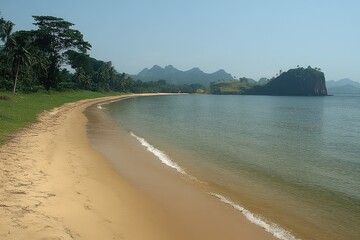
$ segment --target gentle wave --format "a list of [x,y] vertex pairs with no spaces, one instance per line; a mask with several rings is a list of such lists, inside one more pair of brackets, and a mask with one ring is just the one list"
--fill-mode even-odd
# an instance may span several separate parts
[[251,222],[261,227],[274,236],[279,239],[284,240],[301,240],[296,238],[292,235],[292,234],[284,229],[273,223],[269,223],[262,219],[262,218],[255,215],[246,209],[223,196],[219,194],[215,193],[211,193],[209,194],[217,198],[222,202],[230,205],[234,208],[239,211]]
[[[210,193],[210,195],[214,196],[222,202],[230,205],[234,208],[239,211],[251,222],[263,228],[270,233],[279,239],[284,240],[300,240],[295,238],[291,233],[272,223],[268,223],[259,217],[255,215],[246,209],[235,203],[223,196],[219,194],[215,193]],[[174,169],[178,172],[185,175],[189,176],[190,178],[202,183],[194,177],[190,176],[178,165],[174,162],[164,153],[150,144],[143,138],[136,135],[132,132],[130,132],[130,135],[136,138],[140,142],[142,146],[146,147],[148,151],[152,153],[164,164]]]
[[179,166],[174,162],[164,153],[158,149],[153,146],[149,143],[143,138],[137,136],[132,132],[130,132],[131,136],[135,137],[142,145],[146,147],[148,151],[152,153],[156,156],[157,156],[160,161],[164,164],[172,168],[176,169],[176,171],[185,175],[187,175],[187,173]]
[[120,99],[113,100],[106,102],[97,104],[97,108],[101,110],[106,108],[103,107],[103,105],[109,104],[122,100],[126,99],[128,98],[124,98]]

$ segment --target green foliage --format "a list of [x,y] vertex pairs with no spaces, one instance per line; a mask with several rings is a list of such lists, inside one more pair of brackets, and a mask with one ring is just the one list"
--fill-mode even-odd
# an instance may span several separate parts
[[[0,90],[14,90],[18,89],[21,92],[36,92],[44,88],[48,90],[51,88],[61,91],[72,89],[79,90],[86,90],[104,92],[116,91],[121,92],[187,92],[191,93],[208,91],[200,85],[185,85],[177,86],[169,84],[164,80],[149,82],[136,81],[126,74],[117,72],[110,61],[104,61],[93,58],[85,52],[91,48],[91,44],[83,40],[83,35],[77,30],[72,29],[73,24],[64,20],[65,19],[49,16],[33,16],[37,30],[11,32],[13,24],[1,18],[0,21],[0,38],[5,43],[4,46],[0,46]],[[59,66],[64,63],[70,65],[73,70],[71,72]]]
[[222,81],[214,82],[210,84],[210,93],[215,94],[245,94],[247,91],[255,86],[255,84],[249,83],[245,81],[237,80],[230,80],[228,81]]
[[15,94],[18,79],[21,68],[25,68],[25,72],[30,67],[32,58],[31,52],[30,52],[32,47],[30,38],[26,32],[20,31],[10,36],[6,43],[5,47],[5,51],[7,55],[9,65],[14,76],[14,81],[13,94]]
[[10,21],[6,21],[5,19],[1,18],[0,19],[0,40],[6,43],[10,36],[14,26],[14,25],[15,24]]
[[33,16],[35,21],[34,25],[38,27],[38,30],[36,31],[37,41],[43,50],[51,55],[57,55],[64,51],[68,49],[77,49],[84,53],[91,48],[91,44],[83,40],[83,35],[78,31],[70,28],[75,24],[65,21],[64,19],[50,16]]
[[114,93],[101,93],[85,91],[47,92],[41,91],[37,93],[12,95],[7,92],[0,92],[0,144],[4,143],[7,140],[18,130],[27,126],[31,123],[35,122],[38,114],[45,110],[48,110],[66,103],[84,99],[100,97],[112,95],[118,95]]
[[36,45],[47,55],[49,60],[49,64],[47,68],[47,77],[43,79],[43,83],[46,90],[48,90],[52,87],[56,87],[58,82],[58,77],[60,65],[64,60],[64,57],[63,53],[67,50],[71,49],[75,49],[80,51],[84,53],[91,48],[91,44],[83,40],[83,35],[78,31],[70,28],[75,24],[65,21],[64,19],[50,16],[33,16],[35,21],[34,25],[38,27],[38,30],[34,31],[36,38]]

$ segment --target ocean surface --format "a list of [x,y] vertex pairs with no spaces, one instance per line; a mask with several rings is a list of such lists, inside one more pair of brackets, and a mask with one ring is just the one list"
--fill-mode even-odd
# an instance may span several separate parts
[[167,166],[175,169],[181,174],[185,174],[207,186],[209,193],[223,202],[232,206],[251,221],[261,226],[281,239],[342,239],[351,240],[360,238],[360,96],[298,97],[245,96],[189,95],[171,96],[141,97],[127,99],[100,106],[118,124],[125,129],[145,147],[154,154]]

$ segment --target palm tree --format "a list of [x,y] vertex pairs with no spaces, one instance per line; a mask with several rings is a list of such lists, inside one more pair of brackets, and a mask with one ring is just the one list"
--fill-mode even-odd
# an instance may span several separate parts
[[7,21],[2,18],[0,20],[0,40],[4,42],[5,44],[8,41],[11,35],[13,28],[15,24],[10,21]]
[[4,45],[0,45],[0,54],[1,52],[0,61],[0,69],[2,77],[5,79],[7,74],[8,74],[10,69],[7,65],[8,65],[7,61],[7,57],[5,51],[5,46],[7,42],[10,38],[14,24],[10,21],[7,21],[1,17],[0,20],[0,43],[1,41],[5,44]]
[[32,57],[30,51],[29,51],[31,47],[31,43],[28,38],[23,38],[25,37],[21,34],[18,34],[14,35],[10,35],[6,43],[5,50],[7,54],[8,60],[13,71],[14,71],[15,68],[15,74],[13,90],[13,94],[15,94],[17,85],[18,78],[21,66],[22,67],[28,67],[30,66]]
[[98,90],[104,91],[108,91],[110,90],[110,86],[113,82],[115,78],[116,72],[111,62],[105,62],[107,63],[103,63],[101,67],[99,68],[95,74],[95,80],[97,84]]
[[120,91],[125,92],[128,87],[128,85],[129,85],[127,80],[126,78],[126,74],[125,73],[119,74],[118,76],[119,88],[121,89],[116,89]]
[[111,62],[109,62],[107,63],[108,67],[108,74],[109,80],[110,90],[115,87],[116,83],[116,78],[117,72],[114,67]]
[[88,76],[86,74],[83,68],[82,67],[78,67],[80,68],[77,68],[75,73],[74,75],[74,79],[82,89],[88,90],[91,89],[91,78]]
[[33,72],[35,73],[37,77],[44,76],[48,75],[47,74],[48,64],[49,66],[50,62],[44,52],[35,47],[32,47],[30,50],[31,54],[31,58],[32,68]]

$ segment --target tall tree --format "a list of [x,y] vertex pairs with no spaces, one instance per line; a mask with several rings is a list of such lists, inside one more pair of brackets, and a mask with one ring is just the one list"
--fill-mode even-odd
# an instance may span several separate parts
[[0,44],[0,87],[4,87],[6,80],[7,79],[10,72],[10,68],[8,65],[8,60],[5,51],[5,46],[8,41],[10,38],[13,28],[14,24],[10,21],[8,21],[1,17],[0,20],[0,43],[2,42],[5,44]]
[[115,78],[116,72],[111,62],[102,62],[102,63],[101,67],[97,70],[94,76],[95,83],[97,84],[97,90],[100,91],[110,91],[112,85],[114,85]]
[[0,18],[0,40],[4,42],[5,44],[10,37],[14,26],[15,24],[10,21],[8,21],[2,18]]
[[86,74],[91,76],[93,75],[95,71],[92,62],[93,62],[98,60],[92,59],[90,58],[88,54],[81,53],[72,50],[68,50],[68,51],[64,53],[68,61],[66,62],[75,70],[81,67],[85,72]]
[[74,75],[74,79],[77,84],[81,89],[90,90],[92,86],[92,81],[91,77],[87,75],[82,67],[78,67],[80,68],[77,68]]
[[29,67],[31,63],[32,56],[30,50],[32,46],[31,40],[27,31],[19,31],[10,36],[6,43],[5,47],[5,51],[10,65],[13,73],[15,71],[15,75],[13,87],[13,94],[15,94],[19,75],[20,69],[23,67]]
[[57,82],[57,78],[61,62],[64,62],[64,52],[67,50],[77,50],[84,53],[92,47],[88,42],[84,41],[83,36],[78,30],[70,29],[74,24],[64,20],[64,19],[51,16],[33,16],[35,21],[34,25],[38,26],[38,30],[35,31],[37,39],[37,44],[41,50],[45,52],[49,60],[49,63],[47,71],[47,76],[44,82],[44,86],[47,91],[52,87],[56,86]]

